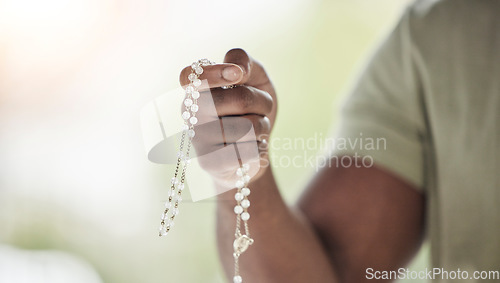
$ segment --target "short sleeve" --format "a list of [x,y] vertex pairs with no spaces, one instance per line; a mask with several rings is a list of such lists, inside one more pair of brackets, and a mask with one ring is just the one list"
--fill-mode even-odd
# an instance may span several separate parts
[[414,65],[410,25],[410,13],[403,14],[398,24],[376,50],[369,60],[343,105],[341,112],[340,123],[337,127],[333,147],[331,151],[334,156],[357,155],[371,159],[375,165],[382,167],[394,173],[419,188],[423,189],[423,153],[422,138],[424,130],[424,124],[421,108],[420,89],[417,72]]

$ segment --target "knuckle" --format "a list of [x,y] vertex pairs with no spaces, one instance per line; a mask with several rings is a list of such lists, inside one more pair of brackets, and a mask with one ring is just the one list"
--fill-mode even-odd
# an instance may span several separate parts
[[252,115],[247,117],[251,122],[253,126],[254,130],[257,135],[261,135],[262,133],[266,133],[268,130],[268,121],[267,117],[262,117],[254,115]]
[[216,91],[212,91],[212,97],[213,101],[216,106],[219,105],[223,104],[225,100],[225,96],[222,92]]
[[223,93],[217,91],[213,91],[212,94],[212,98],[213,102],[216,107],[221,107],[224,103],[226,99],[224,98],[226,98]]
[[238,124],[234,122],[238,120],[234,117],[224,117],[219,119],[223,120],[222,121],[222,125],[224,133],[227,136],[236,134],[238,130]]
[[264,126],[261,121],[258,121],[258,122],[254,124],[254,131],[256,136],[257,136],[261,133],[263,132]]
[[265,113],[269,114],[270,113],[271,113],[273,108],[274,102],[274,101],[271,95],[267,92],[265,92],[264,98],[265,100],[264,105]]
[[266,117],[260,119],[261,127],[260,131],[259,132],[260,136],[261,135],[265,133],[268,133],[270,130],[270,122],[268,118]]
[[241,91],[239,95],[235,97],[235,103],[238,108],[242,110],[246,110],[250,108],[254,103],[255,101],[255,97],[252,91],[245,87],[240,89],[242,90]]

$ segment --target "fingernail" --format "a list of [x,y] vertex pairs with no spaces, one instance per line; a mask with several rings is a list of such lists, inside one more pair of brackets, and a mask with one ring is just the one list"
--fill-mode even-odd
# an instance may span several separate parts
[[236,66],[229,66],[225,68],[224,68],[222,72],[222,75],[225,80],[233,82],[239,80],[239,79],[242,74],[242,72],[240,68]]

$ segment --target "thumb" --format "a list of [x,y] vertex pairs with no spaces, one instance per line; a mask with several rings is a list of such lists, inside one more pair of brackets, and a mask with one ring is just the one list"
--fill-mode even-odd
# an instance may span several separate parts
[[239,48],[235,48],[227,52],[224,59],[224,63],[232,63],[238,65],[242,68],[244,74],[242,78],[239,82],[239,84],[243,84],[259,88],[266,84],[271,83],[263,67],[256,61],[249,56],[245,50]]

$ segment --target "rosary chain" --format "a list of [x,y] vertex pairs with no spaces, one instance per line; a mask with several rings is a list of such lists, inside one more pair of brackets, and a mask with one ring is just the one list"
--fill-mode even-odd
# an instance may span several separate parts
[[[187,168],[190,162],[190,152],[192,145],[192,140],[195,135],[194,125],[198,123],[198,118],[195,116],[198,111],[198,99],[200,95],[198,88],[202,83],[199,77],[203,72],[203,66],[216,64],[206,59],[201,59],[191,64],[191,72],[188,76],[190,83],[185,89],[185,96],[184,101],[185,111],[181,114],[184,121],[180,143],[174,175],[171,181],[168,200],[165,204],[165,209],[162,215],[161,219],[159,235],[165,237],[174,225],[174,220],[179,212],[179,206],[182,199],[181,195],[185,185],[186,175]],[[233,244],[234,252],[234,272],[233,283],[242,283],[242,279],[239,268],[239,258],[248,248],[254,241],[250,236],[248,221],[250,217],[248,210],[250,203],[248,199],[250,192],[248,185],[250,181],[249,170],[250,166],[247,164],[243,164],[237,169],[236,174],[239,178],[234,185],[237,189],[235,194],[236,206],[233,208],[236,215],[235,239]],[[223,89],[228,89],[235,86],[224,86]]]
[[[173,226],[175,217],[178,215],[180,202],[182,201],[182,192],[185,186],[186,172],[190,159],[190,152],[193,138],[195,134],[194,126],[198,121],[195,114],[198,110],[198,99],[200,95],[198,88],[201,84],[199,77],[203,72],[203,67],[209,65],[216,64],[206,59],[201,59],[191,65],[192,69],[188,78],[190,82],[188,86],[186,86],[184,102],[185,110],[182,114],[184,121],[180,143],[174,175],[171,181],[168,200],[165,203],[165,209],[161,217],[159,232],[159,236],[166,236]],[[185,150],[184,149],[185,144],[187,144]],[[180,181],[179,177],[180,172]]]

